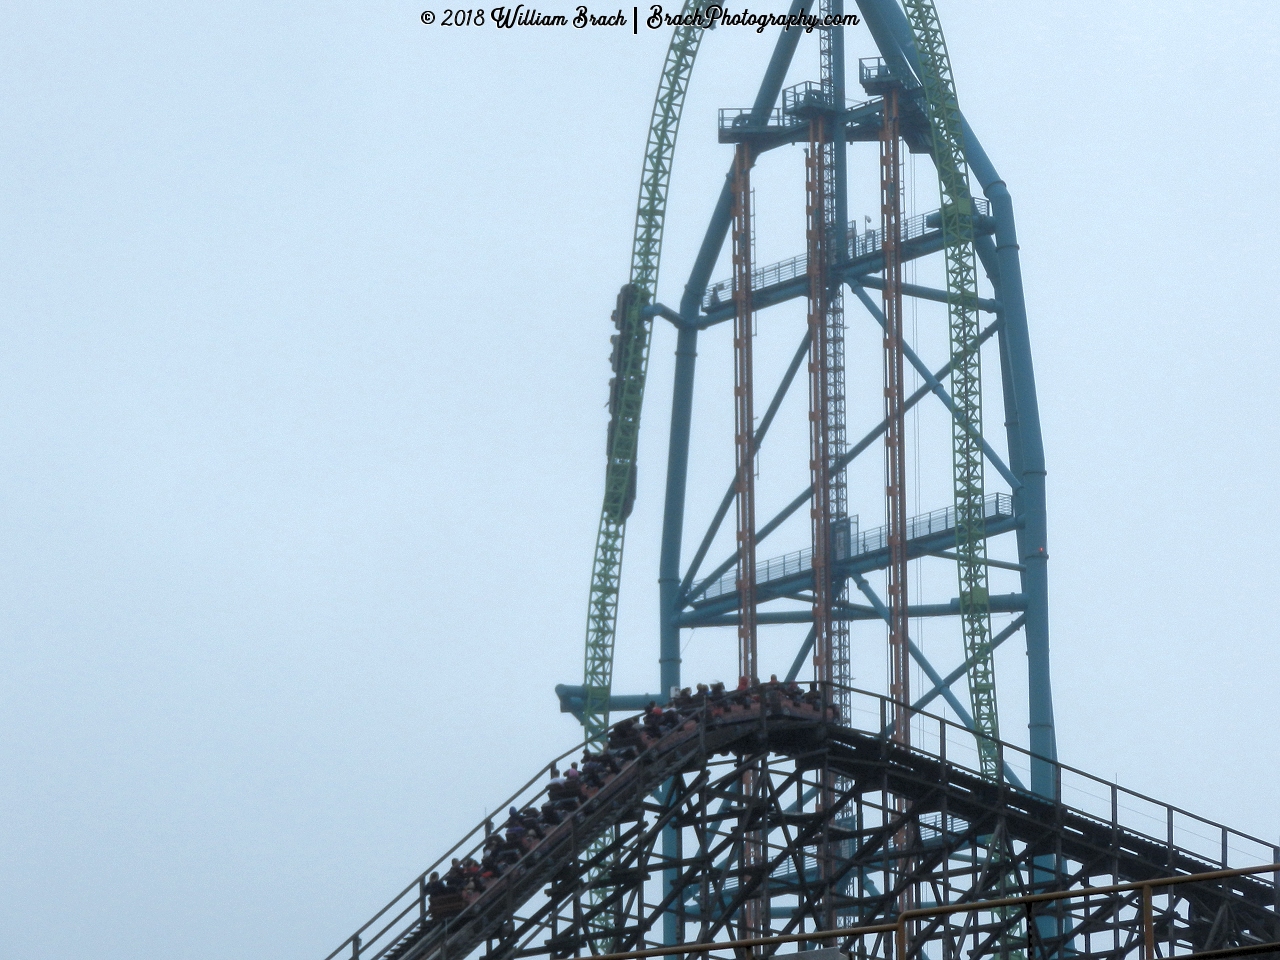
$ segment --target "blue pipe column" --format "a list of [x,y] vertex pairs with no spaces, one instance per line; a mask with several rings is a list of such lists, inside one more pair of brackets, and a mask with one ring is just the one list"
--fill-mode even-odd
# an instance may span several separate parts
[[1027,639],[1030,751],[1041,759],[1032,759],[1032,790],[1038,794],[1053,798],[1055,791],[1053,761],[1057,759],[1050,668],[1047,561],[1046,468],[1011,196],[966,122],[966,151],[971,167],[991,204],[996,223],[995,243],[1003,324],[1000,334],[1002,368],[1007,369],[1006,391],[1013,393],[1015,445],[1010,445],[1010,457],[1017,453],[1022,488],[1017,491],[1020,525],[1018,537],[1023,592],[1027,597],[1025,634]]
[[690,324],[680,327],[677,339],[664,516],[659,575],[660,603],[660,695],[666,699],[671,688],[680,686],[680,628],[677,621],[680,605],[680,557],[683,528],[698,329]]

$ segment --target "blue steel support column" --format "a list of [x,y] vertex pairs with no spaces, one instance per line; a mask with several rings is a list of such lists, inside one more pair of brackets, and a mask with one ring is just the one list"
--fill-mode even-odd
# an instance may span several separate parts
[[[1015,401],[1015,428],[1021,478],[1019,547],[1023,592],[1028,597],[1026,632],[1028,675],[1030,752],[1053,761],[1056,755],[1049,649],[1046,504],[1045,495],[1046,469],[1012,202],[1009,192],[966,122],[966,150],[971,167],[991,204],[996,223],[996,258],[999,271],[1003,326],[1000,333],[1002,364],[1008,371],[1007,382]],[[1047,760],[1032,760],[1032,791],[1051,798],[1054,793],[1054,770]]]
[[[1024,473],[1021,432],[1016,394],[1009,350],[1009,344],[1002,324],[998,337],[1003,403],[1010,472],[1019,477]],[[979,258],[990,281],[995,289],[997,302],[1001,291],[998,256],[994,241],[988,236],[976,238],[975,245]],[[1012,490],[1015,513],[1019,517],[1024,515],[1025,507],[1022,497],[1022,488],[1020,484]],[[1019,557],[1025,554],[1025,531],[1020,525],[1016,531]]]
[[680,686],[680,629],[675,620],[679,612],[680,561],[689,450],[689,442],[698,330],[686,324],[680,328],[677,340],[663,528],[659,575],[661,618],[660,639],[660,693],[665,699],[672,687]]
[[[674,686],[680,686],[680,628],[677,620],[680,612],[680,558],[683,527],[697,331],[692,325],[698,317],[701,299],[722,248],[731,221],[731,190],[727,176],[681,299],[679,312],[684,322],[678,341],[659,576],[660,592],[660,679],[664,696]],[[753,115],[761,121],[773,109],[803,30],[794,29],[781,32],[753,105]],[[671,946],[677,942],[677,915],[672,908],[663,915],[663,944]],[[674,859],[680,842],[674,825],[663,829],[662,844],[664,856]],[[789,13],[795,15],[808,12],[814,0],[793,0]],[[677,884],[678,870],[665,870],[663,884],[668,891]]]
[[[1022,434],[1016,385],[1016,378],[1009,339],[1002,325],[998,338],[1010,468],[1020,477],[1027,478],[1022,449]],[[1051,856],[1035,857],[1032,875],[1032,890],[1051,889],[1062,873],[1062,862]],[[1000,299],[1001,292],[998,252],[989,238],[982,238],[986,242],[979,245],[979,253]],[[1028,611],[1038,606],[1044,615],[1045,685],[1048,688],[1047,635],[1047,603],[1038,604],[1027,591],[1035,588],[1024,571],[1021,580]],[[1032,760],[1033,790],[1052,797],[1055,793],[1052,770],[1046,779],[1043,761]],[[1016,529],[1019,558],[1025,558],[1035,552],[1030,547],[1036,532],[1034,526],[1023,524]],[[1033,504],[1028,498],[1026,484],[1013,491],[1015,516],[1029,517]],[[1058,937],[1062,931],[1055,917],[1042,917],[1036,922],[1042,938],[1048,940]],[[1023,617],[1027,632],[1027,644],[1029,676],[1035,668],[1031,656],[1033,645],[1029,618]],[[1049,722],[1049,749],[1053,749],[1056,758],[1056,746],[1052,725],[1051,692],[1048,698]],[[1044,511],[1044,489],[1042,484],[1031,495],[1038,494],[1041,516]],[[1040,590],[1048,589],[1042,564]],[[1046,698],[1033,698],[1032,703],[1044,703]],[[1037,415],[1036,430],[1038,437],[1039,427]],[[1041,447],[1041,465],[1043,470],[1043,456]],[[1039,532],[1043,539],[1043,525]],[[1056,960],[1058,953],[1049,960]],[[1046,789],[1045,779],[1050,781]]]
[[[996,248],[1004,325],[1000,333],[1002,368],[1009,370],[1006,382],[1014,397],[1021,479],[1018,543],[1023,571],[1020,578],[1027,601],[1025,633],[1028,664],[1028,698],[1032,792],[1054,799],[1058,788],[1051,760],[1057,760],[1050,674],[1047,565],[1047,534],[1045,488],[1046,470],[1011,197],[966,122],[966,152],[992,206],[997,223]],[[1032,890],[1051,887],[1062,866],[1053,856],[1036,857],[1031,879]],[[1059,935],[1058,923],[1051,917],[1042,917],[1036,922],[1042,937]]]
[[[1002,328],[998,336],[998,345],[1000,361],[1006,432],[1009,453],[1010,469],[1018,477],[1025,473],[1022,457],[1020,423],[1008,340]],[[1019,486],[1012,493],[1015,517],[1025,516],[1026,504],[1023,495],[1023,487]],[[1019,557],[1026,556],[1026,529],[1020,525],[1016,530]]]
[[[990,203],[996,223],[996,259],[1000,281],[1003,328],[1000,335],[1007,346],[1009,380],[1016,403],[1022,480],[1021,501],[1023,526],[1019,532],[1023,591],[1026,596],[1030,750],[1035,754],[1056,760],[1049,650],[1047,574],[1047,530],[1045,504],[1045,464],[1012,203],[1007,189],[968,123],[964,122],[966,158]],[[858,5],[886,60],[902,57],[919,73],[917,55],[908,19],[894,0],[858,0]],[[1032,760],[1032,791],[1051,798],[1055,790],[1052,765]]]

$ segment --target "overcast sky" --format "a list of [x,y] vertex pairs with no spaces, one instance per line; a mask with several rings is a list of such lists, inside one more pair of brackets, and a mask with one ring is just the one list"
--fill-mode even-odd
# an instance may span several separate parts
[[[586,598],[601,493],[610,308],[626,275],[645,130],[668,33],[426,27],[408,2],[160,2],[5,4],[0,82],[0,956],[40,960],[90,947],[101,960],[154,956],[318,960],[579,732],[551,693],[556,682],[580,682]],[[1280,33],[1271,4],[939,2],[963,108],[1015,196],[1049,470],[1052,642],[1060,756],[1067,762],[1270,840],[1280,838],[1277,628],[1277,283]],[[715,140],[715,109],[750,104],[776,34],[724,29],[708,35],[696,68],[677,155],[660,297],[676,302],[730,156]],[[657,686],[656,577],[673,331],[659,324],[642,436],[639,501],[629,529],[616,688],[630,693]],[[731,369],[723,327],[703,338],[690,498],[690,537],[696,537],[728,480]],[[765,158],[758,181],[760,261],[799,253],[803,228],[801,152],[795,147]],[[947,505],[949,453],[923,414],[913,512]],[[733,674],[731,633],[685,635],[688,682]],[[762,380],[784,363],[801,334],[802,312],[761,315]],[[1008,646],[999,661],[1005,735],[1025,740],[1021,652]],[[762,511],[783,501],[805,465],[800,453],[761,461]],[[883,631],[858,634],[858,682],[883,686]],[[865,527],[880,522],[876,455],[849,493]],[[851,215],[876,215],[873,154],[857,152]],[[875,396],[879,357],[853,345],[851,399]],[[803,39],[789,83],[817,76],[817,35]],[[924,161],[910,172],[917,213],[937,205]],[[788,638],[761,643],[765,669],[783,671],[795,649]],[[937,358],[938,314],[915,314],[921,352]],[[878,419],[873,405],[850,402],[851,433]],[[874,53],[862,27],[849,29],[850,59]],[[997,387],[987,400],[988,435],[1001,435]],[[922,591],[943,598],[952,583],[922,571]],[[802,392],[777,449],[801,432]]]

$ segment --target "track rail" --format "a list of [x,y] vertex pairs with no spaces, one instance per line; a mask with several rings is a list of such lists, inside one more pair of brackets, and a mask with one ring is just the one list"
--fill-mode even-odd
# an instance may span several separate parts
[[[1058,763],[1053,763],[1054,796],[1045,797],[985,778],[971,732],[942,718],[916,713],[911,746],[892,743],[884,734],[894,706],[886,697],[850,689],[851,728],[771,694],[753,705],[725,712],[702,707],[688,714],[679,728],[652,745],[456,917],[434,924],[428,916],[425,877],[448,858],[475,853],[484,838],[483,822],[328,956],[327,960],[461,960],[487,941],[487,956],[511,958],[655,947],[644,932],[677,902],[685,912],[707,909],[705,939],[722,939],[733,911],[767,875],[771,897],[799,897],[798,917],[806,897],[819,898],[796,853],[826,828],[852,841],[844,876],[868,878],[887,854],[887,830],[850,818],[849,810],[875,792],[907,799],[919,838],[917,883],[929,881],[928,870],[945,867],[947,843],[970,843],[994,831],[1022,853],[1009,866],[1032,875],[1045,851],[1080,867],[1061,883],[1077,887],[1081,877],[1105,875],[1126,883],[1280,860],[1280,850],[1268,843]],[[731,825],[743,812],[732,812],[732,785],[746,764],[781,761],[795,786],[807,771],[826,765],[851,785],[826,826],[804,809],[755,814],[792,831],[790,852],[779,850],[763,875],[735,874]],[[679,887],[666,895],[667,907],[632,908],[650,875],[662,875],[656,839],[667,826],[699,818],[708,818],[709,835],[726,830],[719,855],[690,855],[679,871]],[[1277,885],[1255,877],[1235,880],[1226,887],[1237,926],[1248,930],[1275,920]],[[864,919],[891,915],[891,891],[854,897]],[[542,799],[547,765],[501,806],[526,805]],[[1020,772],[1028,770],[1033,757],[1018,746],[997,742],[993,749],[1000,762]],[[600,919],[620,910],[638,914],[636,923],[605,928]],[[695,802],[698,790],[722,797],[719,813]],[[717,764],[728,764],[728,771],[716,781]],[[709,896],[708,877],[719,886]]]
[[[615,320],[619,332],[615,341],[614,368],[604,499],[596,542],[587,618],[584,657],[584,704],[582,718],[586,739],[599,744],[608,726],[618,601],[627,521],[635,495],[638,442],[653,322],[642,310],[656,295],[668,191],[678,130],[689,80],[704,30],[701,25],[677,26],[670,42],[652,112],[638,201],[629,284],[620,298]],[[683,13],[690,14],[696,6],[696,0],[687,0]]]
[[[960,610],[966,658],[972,665],[967,675],[974,722],[985,735],[984,746],[999,739],[994,658],[992,649],[984,510],[984,457],[982,447],[982,417],[980,333],[975,242],[976,211],[969,182],[963,127],[948,49],[933,0],[904,0],[904,9],[913,34],[932,137],[933,155],[943,202],[941,219],[946,265],[951,355],[956,358],[951,377],[952,395],[956,408],[952,422],[954,499],[957,518],[956,550]],[[1000,768],[989,748],[982,755],[983,772],[991,779],[998,779]]]

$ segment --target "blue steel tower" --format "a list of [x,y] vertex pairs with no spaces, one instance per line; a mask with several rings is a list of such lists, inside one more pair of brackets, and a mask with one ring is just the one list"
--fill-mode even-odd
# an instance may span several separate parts
[[[655,106],[637,224],[635,261],[653,264],[634,296],[620,296],[612,394],[608,483],[588,628],[585,684],[559,688],[563,708],[582,716],[590,738],[607,725],[608,710],[634,709],[681,686],[681,631],[702,627],[811,623],[790,675],[817,678],[848,686],[848,627],[862,621],[887,623],[894,697],[919,710],[941,697],[975,734],[987,774],[995,777],[994,743],[999,739],[992,652],[1019,635],[1026,648],[1031,753],[1051,761],[1056,755],[1050,674],[1044,457],[1013,207],[1009,192],[961,112],[936,11],[929,2],[862,0],[857,13],[879,54],[859,64],[859,79],[869,99],[851,103],[845,96],[845,27],[821,30],[820,82],[781,89],[802,34],[796,29],[781,32],[751,109],[722,111],[720,140],[738,145],[739,155],[715,203],[678,307],[653,302],[665,199],[683,96],[699,45],[699,27],[679,27],[673,39]],[[742,530],[742,480],[737,474],[696,545],[686,542],[686,498],[698,339],[751,305],[752,314],[802,296],[808,298],[811,323],[787,373],[750,437],[738,436],[757,453],[800,367],[820,368],[822,384],[810,379],[811,418],[817,425],[810,486],[757,527]],[[611,686],[613,631],[621,569],[621,530],[610,540],[611,493],[633,475],[639,402],[626,409],[616,398],[628,388],[642,397],[643,373],[626,378],[627,343],[647,362],[651,323],[660,317],[677,330],[660,566],[659,682],[656,693],[614,695]],[[735,187],[766,152],[789,143],[806,143],[822,182],[811,181],[810,215],[822,221],[804,255],[716,283],[711,274],[733,230]],[[906,517],[902,448],[903,416],[919,403],[942,403],[952,418],[954,503],[925,517]],[[885,330],[886,404],[882,421],[850,443],[845,422],[843,301],[847,293]],[[881,229],[860,232],[848,220],[848,148],[861,141],[881,142]],[[845,500],[849,464],[886,448],[886,527],[853,533]],[[902,299],[947,304],[952,356],[934,371],[902,339]],[[934,215],[903,221],[898,143],[934,162],[943,203]],[[906,596],[906,560],[939,557],[957,565],[957,592],[951,603],[911,603]],[[955,618],[965,642],[962,662],[944,667],[930,662],[909,635],[908,618]],[[1002,458],[982,434],[982,346],[996,340],[1007,455]],[[808,512],[813,520],[813,547],[802,557],[759,561],[749,554],[792,516]],[[945,290],[901,283],[901,264],[940,255],[947,265]],[[738,550],[708,571],[704,568],[716,533],[737,502]],[[987,573],[997,568],[1014,568],[1021,586],[1013,593],[990,595]],[[987,541],[1010,533],[1016,541],[1016,561],[988,558]],[[911,697],[906,679],[912,661],[929,682]],[[880,597],[866,576],[887,570],[888,594]],[[923,386],[905,396],[903,366],[912,368]],[[1031,765],[1031,788],[1049,790],[1042,766]],[[749,365],[739,364],[738,391],[753,391]],[[986,476],[997,476],[1007,492],[988,493]],[[993,296],[978,295],[979,266]],[[810,3],[795,2],[791,15],[811,14]],[[842,6],[827,3],[819,14],[844,14]],[[619,455],[614,439],[625,435],[631,444]],[[1006,616],[1001,629],[991,629],[991,614]],[[952,689],[966,679],[968,696]]]
[[[733,154],[677,305],[656,299],[668,190],[686,91],[708,24],[691,1],[666,53],[647,138],[629,275],[614,304],[604,493],[587,618],[583,683],[557,687],[562,709],[583,720],[584,740],[548,763],[451,848],[330,954],[328,960],[527,960],[768,957],[782,949],[837,948],[821,960],[1133,960],[1280,957],[1280,847],[1074,769],[1057,760],[1050,674],[1045,463],[1012,197],[961,110],[949,54],[932,0],[829,0],[792,0],[789,18],[857,16],[859,100],[848,97],[845,26],[818,27],[816,79],[783,88],[805,31],[781,29],[751,107],[720,110],[717,137]],[[626,528],[636,494],[636,457],[655,323],[675,329],[675,354],[660,558],[657,691],[614,694],[613,660]],[[732,477],[698,538],[685,538],[698,347],[703,336],[732,338],[734,428]],[[791,259],[760,265],[755,257],[753,174],[786,144],[803,147],[804,245]],[[805,385],[808,485],[770,511],[756,498],[754,466],[797,383]],[[908,514],[907,415],[924,403],[939,404],[946,421],[947,500],[926,514]],[[682,693],[682,634],[697,627],[736,629],[741,692]],[[1015,637],[1026,647],[1029,749],[1002,739],[993,653]],[[792,300],[805,306],[795,349],[772,394],[756,395],[754,333]],[[755,684],[758,634],[784,624],[801,636],[784,683]],[[926,364],[906,333],[906,306],[916,301],[945,317],[946,355]],[[904,209],[903,147],[937,172],[939,209],[915,216]],[[877,402],[871,411],[850,372],[855,325],[874,332]],[[917,560],[949,569],[956,596],[941,602],[912,594],[907,565]],[[854,688],[851,658],[885,643],[886,694]],[[911,632],[933,621],[949,623],[960,655],[936,664]],[[852,181],[875,186],[880,225],[861,229],[850,217]],[[998,381],[1004,426],[1003,456],[983,430]],[[766,559],[759,548],[784,527],[808,546]],[[851,469],[882,456],[882,483],[851,482]],[[852,507],[883,504],[885,524],[864,530]],[[709,564],[720,528],[733,515],[733,549]],[[932,261],[943,284],[915,283],[907,270]],[[640,711],[653,699],[669,707],[611,725],[611,712]],[[580,756],[581,776],[571,784],[560,772]],[[731,277],[712,280],[727,246]]]

